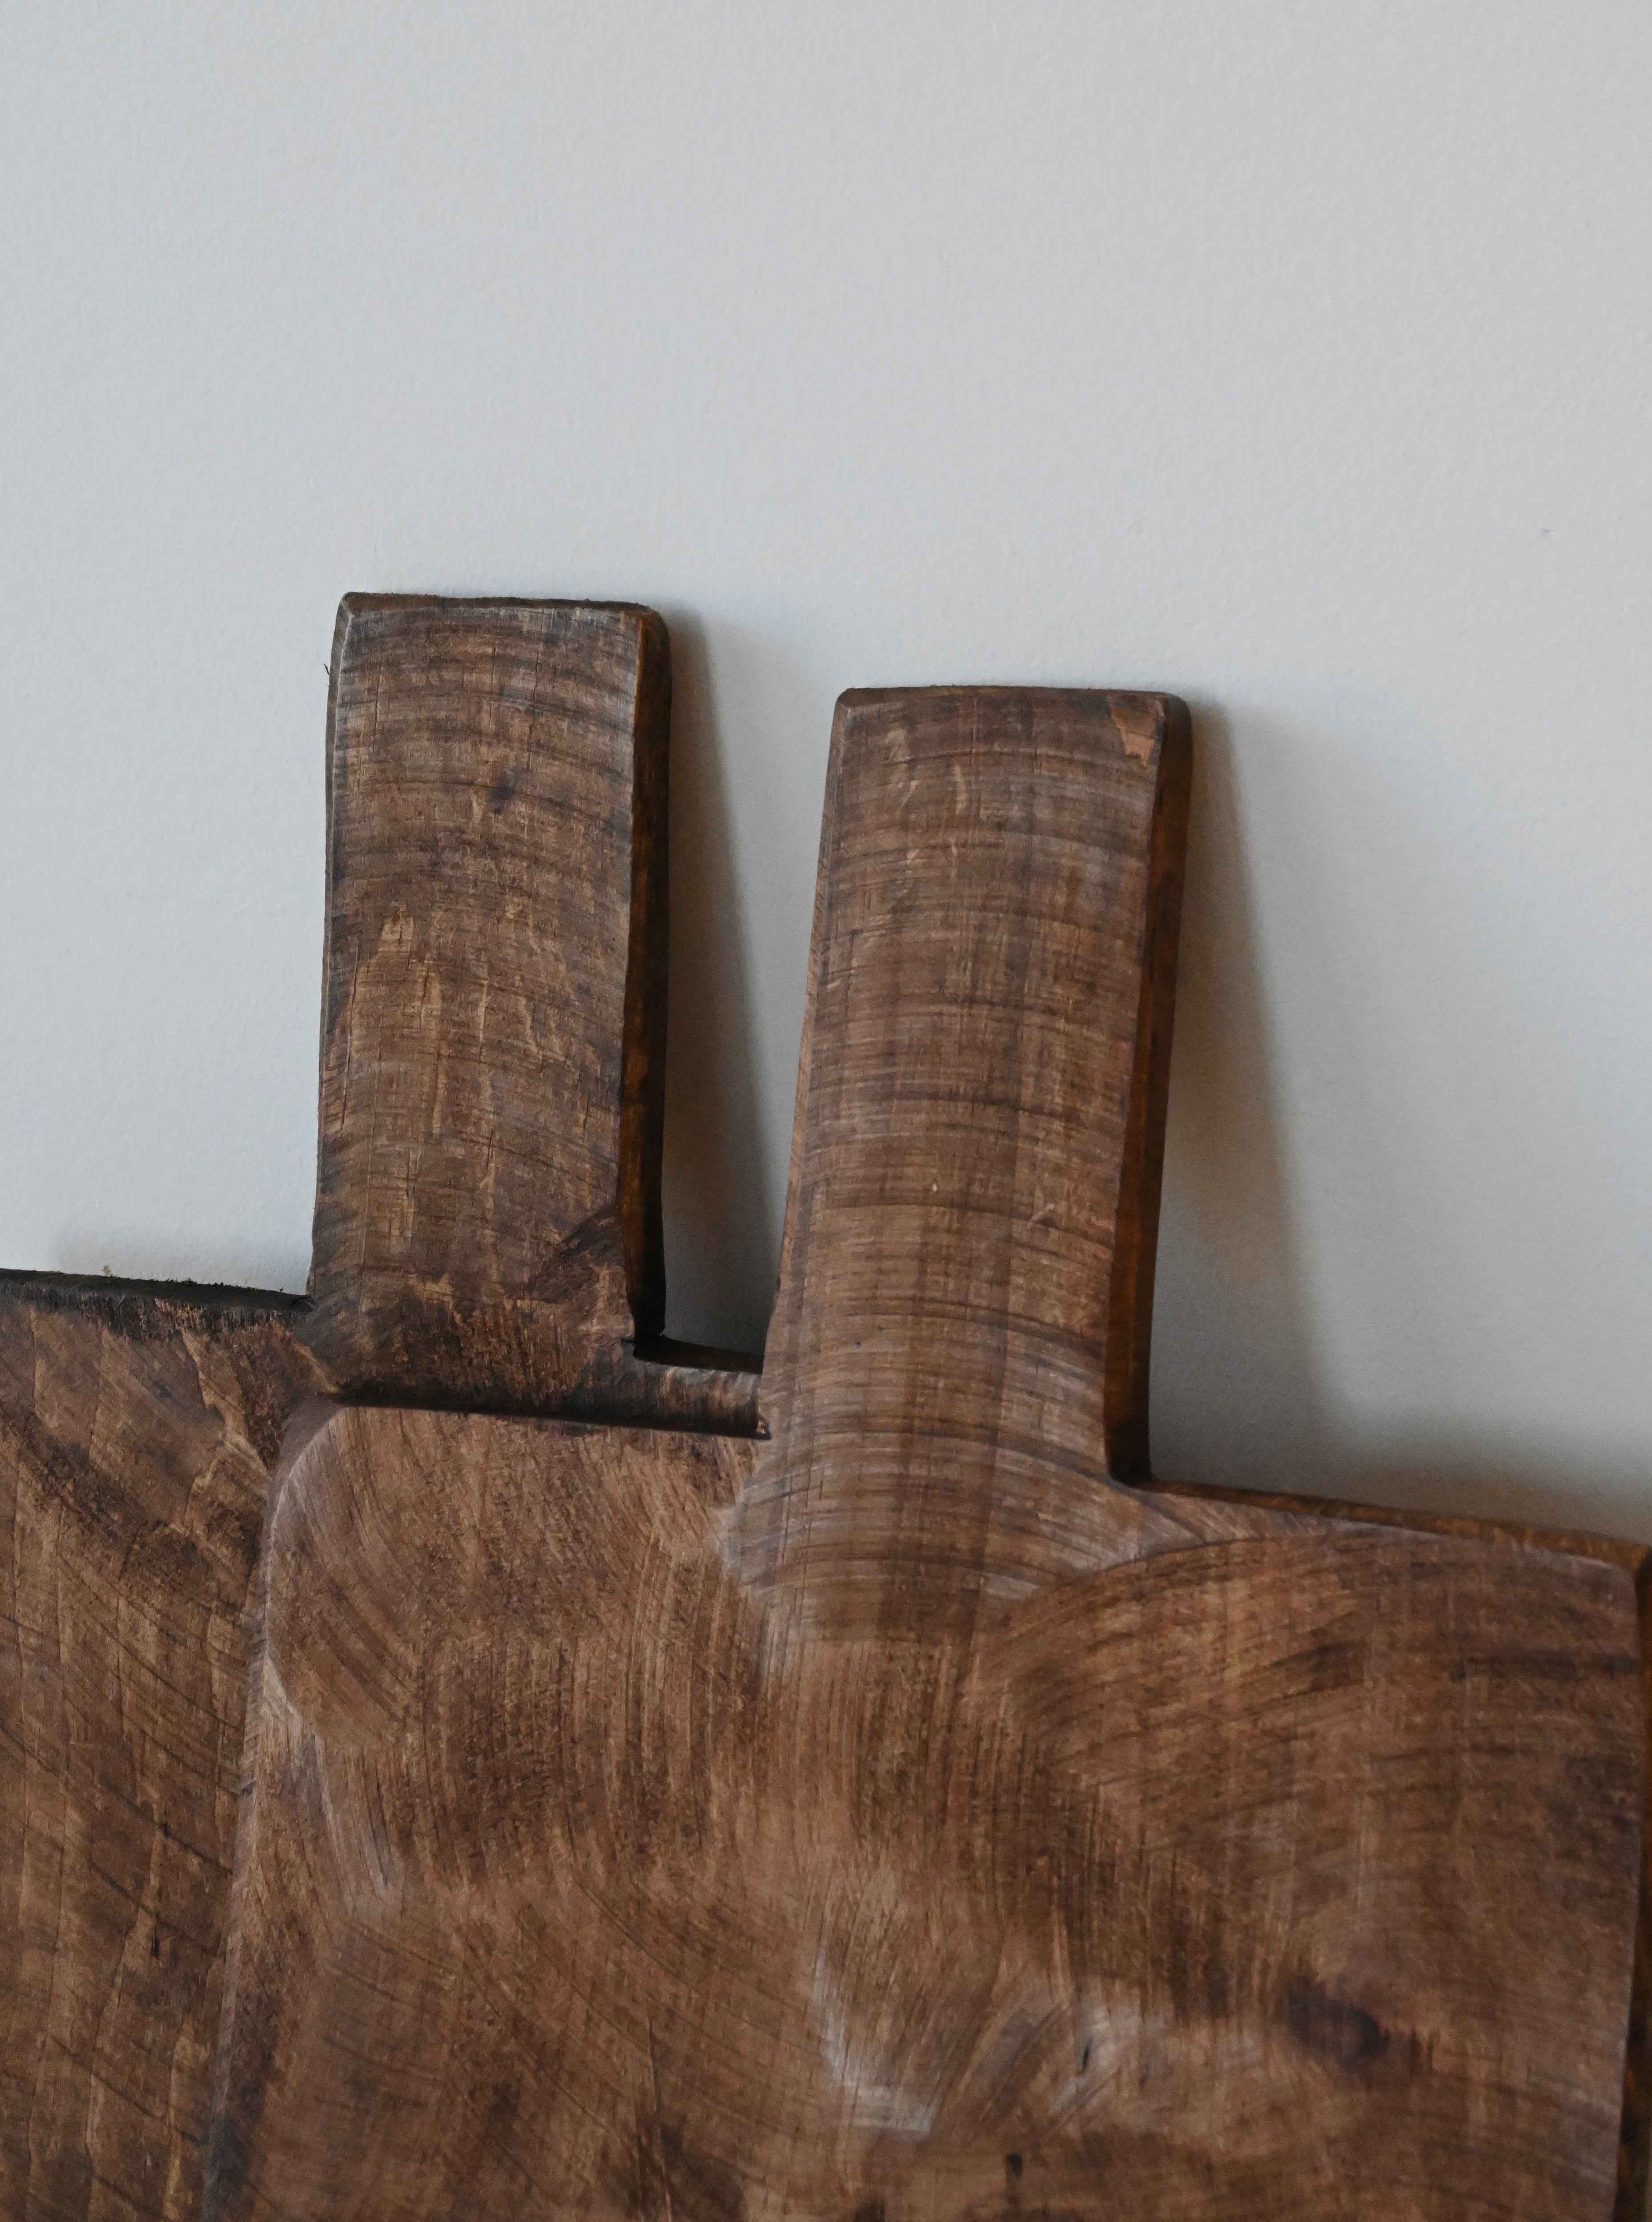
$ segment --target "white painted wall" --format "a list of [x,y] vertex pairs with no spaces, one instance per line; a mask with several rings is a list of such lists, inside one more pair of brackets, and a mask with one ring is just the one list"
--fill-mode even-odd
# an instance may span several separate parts
[[9,6],[0,53],[0,1261],[301,1286],[308,1261],[320,945],[323,669],[338,594],[354,587],[636,597],[669,614],[678,673],[669,1208],[678,1331],[759,1338],[776,1252],[829,713],[843,686],[965,678],[1165,686],[1197,706],[1201,755],[1157,1325],[1153,1426],[1162,1468],[1652,1529],[1652,11],[1631,0],[1138,0],[1127,4],[213,7]]

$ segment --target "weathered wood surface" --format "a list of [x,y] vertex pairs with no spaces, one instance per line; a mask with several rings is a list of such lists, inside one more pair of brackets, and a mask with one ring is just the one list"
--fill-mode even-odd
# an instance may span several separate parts
[[1617,2173],[1616,2222],[1645,2222],[1652,2176],[1652,1547],[1619,1539],[1448,1515],[1420,1508],[1373,1507],[1337,1499],[1240,1491],[1157,1478],[1151,1485],[1162,1497],[1280,1512],[1293,1518],[1395,1528],[1463,1541],[1496,1541],[1523,1549],[1587,1560],[1618,1569],[1633,1584],[1638,1623],[1642,1704],[1643,1780],[1638,1913],[1624,2067],[1624,2089]]
[[1635,1579],[1610,1559],[1328,1519],[1311,1509],[1140,1492],[1146,1325],[1184,775],[1176,710],[1147,699],[950,691],[848,699],[836,729],[785,1252],[760,1442],[378,1409],[335,1415],[289,1451],[267,1548],[206,2208],[210,2217],[822,2217],[900,2222],[1004,2214],[1583,2219],[1634,2212],[1617,2166],[1643,1842],[1644,1704]]
[[657,1339],[635,1355],[629,1290],[650,1334],[658,1328],[658,1121],[663,1020],[664,630],[644,612],[353,597],[336,642],[317,1301],[39,1275],[0,1276],[0,2215],[34,2221],[198,2212],[247,1666],[250,1582],[276,1449],[296,1403],[322,1389],[367,1394],[389,1384],[416,1403],[519,1402],[747,1434],[757,1425],[754,1374]]
[[[0,2216],[43,2222],[82,2216],[198,2215],[220,1993],[252,1621],[252,1585],[270,1477],[288,1419],[323,1379],[303,1339],[303,1304],[279,1296],[0,1274]],[[670,1423],[749,1434],[755,1424],[755,1377],[720,1365],[663,1363],[627,1367],[625,1403],[653,1407]]]
[[355,595],[341,606],[331,668],[329,744],[329,859],[318,1178],[311,1275],[311,1337],[342,1387],[399,1399],[517,1409],[552,1409],[633,1335],[658,1335],[664,1321],[659,1182],[665,1014],[669,654],[663,625],[651,612],[620,606],[454,602]]
[[660,1193],[667,982],[669,641],[658,616],[632,606],[353,594],[341,604],[330,671],[327,888],[317,1183],[309,1302],[295,1319],[333,1394],[426,1405],[556,1413],[747,1433],[757,1425],[752,1367],[666,1341]]
[[229,2042],[210,2170],[211,2217],[530,2216],[958,2217],[972,2214],[1573,2217],[1611,2212],[1638,1855],[1641,1716],[1633,1591],[1621,1569],[1470,1541],[1318,1528],[1178,1549],[1046,1588],[924,1644],[805,1639],[727,1564],[727,1531],[757,1447],[524,1422],[373,1411],[335,1417],[292,1461],[272,1534],[254,1780],[238,1874]]
[[214,1291],[144,1290],[41,1277],[0,1280],[0,2213],[9,2218],[197,2214],[218,2012],[256,1559],[269,1479],[290,1410],[315,1384],[311,1361],[291,1332],[292,1302]]
[[[762,1404],[776,1443],[742,1510],[738,1543],[747,1574],[798,1596],[815,1625],[908,1635],[967,1624],[979,1597],[1005,1596],[1093,1562],[1096,1471],[1146,1474],[1147,1343],[1190,767],[1187,712],[1166,698],[1031,689],[939,689],[846,694],[834,724],[781,1288],[765,1359]],[[1107,1522],[1159,1517],[1118,1497]]]

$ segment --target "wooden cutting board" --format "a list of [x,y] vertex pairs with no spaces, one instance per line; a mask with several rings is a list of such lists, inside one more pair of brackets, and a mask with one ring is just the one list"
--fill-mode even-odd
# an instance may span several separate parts
[[[1646,1719],[1636,1548],[1147,1486],[1146,1350],[1189,765],[1185,712],[1164,697],[961,688],[845,696],[833,735],[782,1281],[762,1378],[659,1352],[658,1140],[663,1017],[665,643],[646,612],[358,599],[340,615],[330,751],[329,924],[316,1261],[309,1303],[220,1308],[34,1286],[10,1298],[34,1342],[3,1378],[17,1585],[0,1600],[22,1668],[1,1690],[0,1812],[23,1819],[17,1936],[0,2119],[16,2213],[192,2213],[218,2217],[654,2216],[1637,2216],[1644,2191],[1644,1980],[1636,1982]],[[136,1710],[134,1642],[178,1620],[185,1541],[207,1528],[202,1474],[235,1477],[241,1547]],[[308,1392],[278,1464],[264,1536],[217,2081],[208,2129],[202,2036],[215,2009],[256,1510],[282,1425]],[[185,1444],[171,1394],[133,1367],[143,1304],[194,1362],[204,1420]],[[194,1955],[160,2006],[140,1995],[145,1945],[175,1949],[186,1901]],[[96,1932],[64,1920],[115,1848],[125,1862]],[[41,1645],[53,1559],[94,1602]],[[166,1816],[187,1792],[215,1816],[185,1861]]]

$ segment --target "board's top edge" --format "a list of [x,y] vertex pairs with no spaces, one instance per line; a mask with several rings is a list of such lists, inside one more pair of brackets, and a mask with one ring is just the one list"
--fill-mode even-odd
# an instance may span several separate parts
[[1553,1528],[1524,1521],[1442,1512],[1428,1509],[1377,1505],[1336,1497],[1273,1491],[1250,1491],[1154,1475],[1149,1482],[1131,1484],[1153,1494],[1257,1507],[1345,1523],[1401,1528],[1414,1534],[1508,1544],[1526,1550],[1561,1556],[1587,1559],[1619,1567],[1643,1587],[1652,1574],[1652,1545],[1585,1529]]
[[652,606],[636,602],[570,598],[499,595],[449,595],[350,591],[342,596],[339,606],[340,617],[399,612],[431,612],[483,616],[492,612],[521,611],[581,614],[607,618],[629,618],[663,628],[664,620]]
[[158,1300],[197,1311],[226,1311],[288,1317],[302,1310],[308,1301],[304,1295],[221,1284],[204,1284],[185,1279],[151,1279],[39,1270],[0,1268],[0,1304],[36,1304],[45,1309],[76,1309],[125,1300]]
[[1052,685],[1032,681],[986,682],[949,681],[845,689],[837,698],[840,710],[885,707],[907,701],[976,700],[1006,704],[1021,700],[1072,704],[1106,711],[1110,705],[1147,708],[1164,717],[1189,714],[1184,699],[1167,691],[1144,688]]

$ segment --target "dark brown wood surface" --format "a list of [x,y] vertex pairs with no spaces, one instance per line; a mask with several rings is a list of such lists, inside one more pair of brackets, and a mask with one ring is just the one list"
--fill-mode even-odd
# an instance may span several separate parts
[[1176,707],[1146,698],[952,690],[848,699],[837,725],[765,1441],[387,1410],[336,1413],[289,1445],[267,1544],[206,2206],[210,2217],[659,2216],[933,2219],[1003,2214],[1597,2219],[1634,2213],[1618,2157],[1643,1845],[1645,1710],[1635,1579],[1608,1555],[1330,1519],[1312,1508],[1141,1491],[1146,1323],[1185,770]]
[[1165,1497],[1277,1511],[1291,1517],[1404,1528],[1421,1534],[1501,1543],[1513,1547],[1587,1560],[1618,1569],[1633,1584],[1639,1629],[1643,1767],[1639,1905],[1623,2075],[1623,2098],[1617,2169],[1616,2222],[1645,2222],[1652,2176],[1652,1547],[1620,1539],[1442,1514],[1421,1506],[1405,1509],[1282,1493],[1249,1492],[1156,1478],[1151,1486]]
[[664,1323],[659,1183],[665,1007],[669,654],[663,625],[650,612],[623,606],[443,601],[355,595],[342,605],[333,653],[329,736],[329,860],[318,1179],[311,1282],[311,1339],[346,1390],[506,1409],[551,1409],[632,1335],[657,1336]]
[[1007,1596],[1091,1560],[1096,1472],[1146,1474],[1147,1338],[1190,750],[1185,709],[1165,698],[1030,689],[937,689],[845,696],[834,725],[781,1290],[766,1355],[762,1403],[776,1443],[742,1510],[739,1545],[748,1576],[805,1597],[813,1624],[908,1635],[967,1624],[979,1597]]
[[291,1301],[8,1275],[0,1280],[0,2213],[8,2218],[197,2214],[219,2004],[255,1568],[268,1483],[290,1411],[315,1383],[311,1360],[292,1334]]
[[227,2047],[209,2172],[213,2219],[451,2216],[962,2217],[971,2215],[1573,2218],[1611,2213],[1638,1866],[1641,1704],[1633,1585],[1618,1567],[1471,1541],[1289,1521],[1248,1540],[1183,1546],[1045,1588],[924,1643],[807,1636],[728,1566],[727,1534],[760,1447],[530,1422],[372,1411],[336,1416],[292,1460],[272,1532],[253,1791],[240,1849]]

